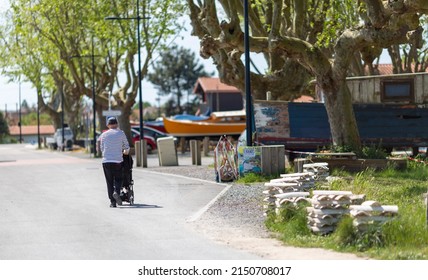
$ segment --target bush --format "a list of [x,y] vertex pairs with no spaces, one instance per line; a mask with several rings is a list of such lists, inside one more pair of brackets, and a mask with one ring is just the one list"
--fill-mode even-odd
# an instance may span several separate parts
[[308,204],[301,203],[298,206],[290,205],[283,207],[278,215],[274,213],[270,213],[267,218],[266,223],[267,227],[274,231],[279,232],[281,236],[280,239],[285,241],[296,240],[302,240],[302,237],[307,236],[311,236],[310,230],[307,226],[307,216],[306,207]]
[[[360,152],[356,152],[357,157],[361,158],[362,159],[384,159],[386,158],[388,154],[384,148],[382,148],[382,144],[381,143],[377,146],[373,144],[367,146],[363,146],[361,151]],[[325,147],[320,151],[327,151],[335,153],[355,152],[356,151],[352,149],[352,147],[344,145],[345,146],[333,146],[333,145],[327,148]]]
[[387,157],[387,153],[386,150],[381,147],[381,144],[378,145],[380,146],[372,145],[368,146],[364,146],[362,149],[362,154],[358,156],[361,158],[368,159],[384,159]]
[[363,231],[358,231],[352,224],[352,218],[346,215],[339,223],[334,235],[334,239],[336,240],[338,246],[344,248],[349,246],[353,247],[358,251],[365,251],[371,248],[375,247],[377,248],[385,246],[385,238],[382,231],[382,226],[374,224],[368,226],[367,230]]

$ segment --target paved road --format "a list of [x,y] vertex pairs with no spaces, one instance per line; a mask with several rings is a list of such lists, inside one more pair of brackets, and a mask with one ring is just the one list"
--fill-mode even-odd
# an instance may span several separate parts
[[100,159],[80,158],[64,153],[36,149],[23,145],[0,145],[0,259],[4,260],[47,259],[51,260],[60,259],[68,260],[75,259],[87,260],[96,259],[104,260],[113,259],[156,259],[160,260],[215,259],[258,259],[257,256],[238,251],[206,239],[191,229],[185,221],[194,215],[215,197],[225,187],[212,183],[204,183],[196,180],[148,172],[140,168],[134,169],[133,176],[136,183],[134,188],[136,199],[134,207],[126,206],[114,209],[109,207]]

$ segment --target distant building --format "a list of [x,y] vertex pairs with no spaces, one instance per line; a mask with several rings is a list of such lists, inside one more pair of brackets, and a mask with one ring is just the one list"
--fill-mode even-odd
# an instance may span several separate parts
[[200,107],[200,113],[204,114],[207,112],[221,111],[225,111],[242,110],[244,107],[243,95],[241,91],[235,87],[231,86],[221,83],[219,78],[202,77],[197,80],[193,92],[194,93],[201,96],[202,103]]
[[[375,64],[374,66],[373,64],[374,75],[390,75],[394,74],[393,71],[393,65],[391,64]],[[368,67],[365,67],[365,73],[366,75],[370,75]]]
[[[371,75],[351,77],[347,77],[347,83],[352,99],[352,104],[374,104],[378,103],[387,104],[428,106],[428,72],[405,73],[397,74],[393,74],[393,66],[390,64],[375,65],[376,75]],[[324,98],[322,90],[315,84],[316,99],[320,102],[324,102]]]
[[300,96],[300,97],[293,100],[293,102],[306,102],[304,103],[312,102],[316,102],[316,100],[311,96],[305,95],[304,95]]
[[[37,138],[38,133],[37,129],[37,125],[32,125],[28,126],[22,126],[21,128],[21,132],[23,143],[38,143]],[[55,132],[55,130],[53,125],[40,125],[40,136],[43,140],[46,137],[52,136]],[[10,126],[9,128],[10,136],[14,138],[19,142],[20,133],[19,126]]]
[[[392,64],[375,64],[373,65],[374,75],[380,75],[387,76],[385,75],[403,74],[407,74],[405,73],[394,73],[394,69]],[[415,66],[413,63],[411,66],[411,71],[414,73],[420,72],[416,70],[415,71]],[[366,65],[365,70],[366,75],[370,75],[368,67]],[[411,73],[406,73],[409,74]]]
[[404,74],[384,75],[353,77],[347,78],[347,82],[352,98],[352,103],[364,103],[368,104],[373,103],[396,104],[411,104],[424,105],[428,104],[428,73],[406,73]]

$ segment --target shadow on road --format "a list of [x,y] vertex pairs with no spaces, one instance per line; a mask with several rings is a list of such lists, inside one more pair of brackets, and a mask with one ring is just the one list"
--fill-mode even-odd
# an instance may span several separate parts
[[135,204],[131,205],[127,205],[117,206],[120,208],[164,208],[161,206],[156,205],[142,204]]

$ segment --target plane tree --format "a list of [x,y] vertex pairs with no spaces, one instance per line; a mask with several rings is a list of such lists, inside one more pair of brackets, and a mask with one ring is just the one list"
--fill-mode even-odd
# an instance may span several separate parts
[[[393,74],[406,73],[426,72],[428,68],[428,44],[427,46],[428,39],[428,35],[427,30],[424,30],[423,35],[423,47],[421,48],[417,45],[413,44],[393,45],[388,48],[388,52],[391,58],[393,69]],[[426,26],[428,23],[428,16],[424,15],[421,19],[421,24]]]
[[1,111],[0,114],[0,143],[4,143],[4,142],[6,138],[9,134],[9,128],[6,120]]
[[[20,77],[35,84],[39,81],[45,81],[37,86],[43,88],[44,96],[49,95],[52,100],[56,100],[56,106],[46,107],[55,119],[58,109],[60,97],[64,95],[65,109],[69,111],[69,118],[80,115],[82,97],[92,98],[92,77],[94,77],[96,89],[95,93],[96,109],[103,130],[105,122],[102,111],[109,108],[121,111],[120,124],[130,140],[130,128],[129,117],[138,95],[138,74],[143,80],[147,73],[149,65],[156,50],[164,45],[166,39],[182,27],[182,23],[178,19],[184,9],[179,0],[156,1],[140,0],[140,11],[136,11],[136,1],[126,0],[99,1],[93,0],[62,1],[58,0],[11,0],[11,8],[8,12],[10,20],[2,22],[3,45],[12,47],[4,48],[3,57],[13,57],[14,59],[5,59],[2,68],[7,70],[10,77]],[[141,38],[141,70],[137,64],[138,43],[137,38],[137,15],[141,18],[140,22]],[[115,16],[117,20],[104,20],[109,16]],[[37,65],[33,71],[29,69],[28,65]],[[39,97],[42,102],[48,99]],[[39,60],[39,64],[34,63]]]
[[10,9],[5,15],[6,21],[2,24],[1,59],[3,73],[16,82],[20,80],[31,82],[37,92],[39,109],[49,114],[55,127],[61,127],[63,122],[68,124],[76,132],[78,125],[81,121],[82,103],[83,96],[88,95],[91,91],[89,75],[82,71],[77,81],[85,80],[87,87],[83,86],[74,80],[67,63],[74,54],[78,55],[77,50],[86,48],[85,44],[87,33],[83,31],[88,24],[87,18],[82,15],[80,10],[85,11],[90,6],[83,6],[81,1],[62,4],[58,1],[45,1],[13,0]]
[[[420,20],[421,15],[428,13],[428,2],[423,0],[397,0],[393,1],[365,0],[356,1],[346,0],[258,0],[252,2],[249,10],[250,48],[251,52],[260,53],[266,58],[268,66],[266,74],[251,73],[252,89],[253,98],[264,98],[267,91],[271,92],[274,99],[290,100],[292,92],[284,90],[296,80],[294,75],[285,75],[290,64],[298,64],[309,73],[324,96],[325,107],[328,115],[333,145],[348,146],[357,151],[361,148],[361,143],[351,101],[350,93],[346,83],[346,78],[353,69],[355,61],[373,62],[380,54],[380,50],[395,45],[409,43],[417,47],[421,46],[422,27]],[[191,12],[190,16],[194,35],[200,38],[201,45],[200,52],[203,57],[213,59],[217,65],[221,80],[226,83],[244,90],[244,65],[241,58],[244,51],[243,16],[243,1],[239,0],[201,1],[187,0]]]

